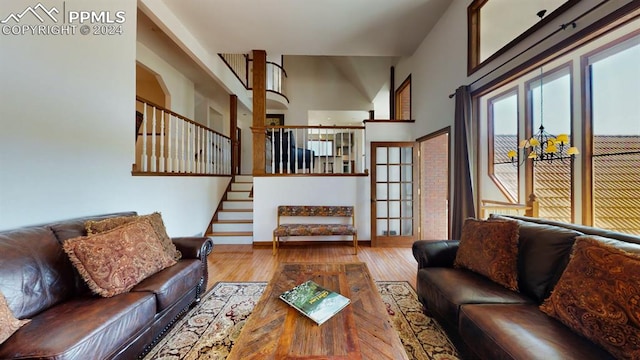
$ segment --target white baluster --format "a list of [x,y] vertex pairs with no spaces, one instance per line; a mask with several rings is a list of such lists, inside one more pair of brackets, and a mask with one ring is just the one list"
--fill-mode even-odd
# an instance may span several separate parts
[[172,162],[172,153],[173,149],[172,142],[172,125],[171,127],[172,121],[172,116],[173,115],[169,114],[166,125],[166,136],[165,140],[167,144],[166,147],[166,151],[167,155],[166,158],[166,172],[171,172],[173,171]]
[[157,167],[156,144],[156,120],[157,122],[156,114],[158,110],[159,109],[155,108],[154,109],[152,120],[151,144],[151,172],[156,172]]
[[141,154],[142,169],[140,169],[144,172],[148,172],[147,165],[148,167],[147,156],[147,151],[146,147],[147,141],[147,110],[148,104],[144,103],[143,113],[142,135],[142,156]]
[[160,134],[160,157],[159,161],[160,165],[159,170],[161,172],[165,172],[165,164],[166,160],[164,150],[165,152],[165,121],[167,114],[163,112],[163,115],[161,120],[160,129],[161,127]]

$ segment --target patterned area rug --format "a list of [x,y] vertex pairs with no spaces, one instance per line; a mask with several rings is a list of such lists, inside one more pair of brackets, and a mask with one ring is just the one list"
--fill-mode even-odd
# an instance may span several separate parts
[[[144,359],[148,360],[153,359],[225,359],[239,335],[245,322],[258,301],[266,286],[266,282],[244,282],[238,283],[220,282],[203,298],[200,306],[193,309],[175,325],[173,329],[156,345]],[[394,327],[398,333],[410,359],[422,360],[426,359],[449,360],[459,359],[456,350],[437,322],[424,314],[415,292],[407,282],[376,282]]]

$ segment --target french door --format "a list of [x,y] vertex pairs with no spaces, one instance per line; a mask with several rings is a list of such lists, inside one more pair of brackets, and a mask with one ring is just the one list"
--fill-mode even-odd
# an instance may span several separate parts
[[417,153],[416,142],[371,142],[372,164],[371,187],[371,234],[372,246],[410,246],[416,239],[418,221],[414,217],[417,213],[417,195],[415,178],[417,174]]

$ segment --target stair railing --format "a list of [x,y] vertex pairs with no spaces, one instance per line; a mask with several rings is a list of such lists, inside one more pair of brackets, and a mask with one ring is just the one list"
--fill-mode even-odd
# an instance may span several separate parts
[[231,142],[230,138],[183,116],[140,97],[136,97],[136,155],[132,173],[136,175],[231,175]]
[[299,174],[334,175],[343,175],[366,174],[365,165],[365,128],[361,126],[266,126],[266,143],[265,170],[266,174],[283,175]]

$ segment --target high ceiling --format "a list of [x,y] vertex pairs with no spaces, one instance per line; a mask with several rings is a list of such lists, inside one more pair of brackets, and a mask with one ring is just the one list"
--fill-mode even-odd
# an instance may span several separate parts
[[410,56],[416,49],[453,0],[241,0],[162,0],[193,35],[212,53],[247,53],[255,49],[266,50],[268,54],[283,55],[366,56]]

